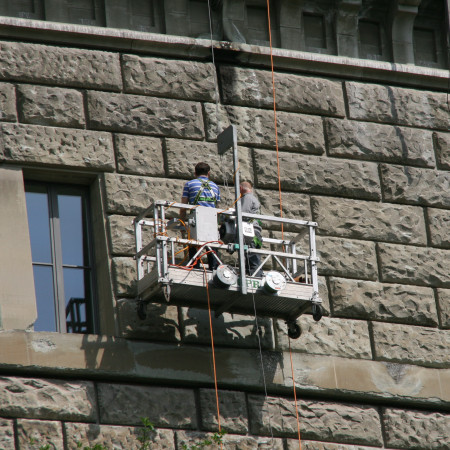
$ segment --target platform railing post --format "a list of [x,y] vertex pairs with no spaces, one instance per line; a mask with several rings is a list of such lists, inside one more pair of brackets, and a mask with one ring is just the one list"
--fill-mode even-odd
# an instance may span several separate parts
[[317,254],[316,249],[315,230],[314,226],[309,226],[309,244],[310,248],[311,266],[311,273],[314,295],[318,295],[318,275],[316,261]]

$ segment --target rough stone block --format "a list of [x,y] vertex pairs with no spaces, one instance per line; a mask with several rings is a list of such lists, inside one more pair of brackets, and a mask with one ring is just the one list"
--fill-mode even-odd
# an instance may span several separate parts
[[318,269],[320,274],[325,275],[331,275],[349,278],[376,280],[378,275],[375,244],[371,242],[360,241],[336,238],[317,236],[316,243],[319,258]]
[[34,450],[46,448],[47,444],[49,449],[60,449],[64,448],[63,439],[63,431],[61,422],[53,421],[41,421],[37,420],[17,419],[17,429],[19,448]]
[[435,161],[433,143],[433,132],[426,130],[377,124],[373,123],[334,119],[325,119],[325,129],[328,151],[330,155],[349,158],[398,163],[402,163],[426,167],[435,167]]
[[80,91],[69,89],[39,86],[22,85],[18,87],[18,96],[19,114],[21,122],[39,125],[55,126],[75,128],[81,128],[85,125],[85,121],[83,103],[83,96]]
[[447,107],[446,94],[373,84],[354,82],[345,82],[350,118],[378,122],[383,122],[416,127],[446,130],[450,130],[450,113]]
[[72,48],[54,47],[45,45],[11,42],[0,42],[0,78],[36,83],[87,88],[95,88],[109,90],[120,90],[122,86],[121,72],[119,58],[119,54],[115,53]]
[[438,133],[434,133],[434,141],[436,150],[436,154],[439,168],[445,170],[450,170],[450,134]]
[[450,208],[450,195],[448,195],[450,188],[450,172],[446,172],[427,169],[416,168],[407,166],[390,166],[382,164],[381,168],[382,186],[385,201],[397,203],[406,203],[411,204],[446,208]]
[[387,445],[394,448],[413,450],[432,449],[442,449],[450,448],[450,414],[443,413],[387,408],[383,410],[383,422],[386,435]]
[[[79,448],[79,442],[83,447],[95,448],[95,446],[101,446],[106,449],[135,449],[142,448],[142,443],[138,439],[143,436],[142,427],[113,426],[92,424],[76,423],[65,423],[64,426],[67,439],[67,446],[69,450],[74,450]],[[155,429],[149,436],[148,442],[149,446],[152,450],[175,449],[174,436],[174,432],[170,430]]]
[[116,257],[112,259],[111,269],[113,280],[114,290],[117,297],[135,297],[137,292],[136,287],[137,280],[136,263],[131,257]]
[[0,418],[0,447],[4,450],[15,450],[14,426],[14,421],[6,419]]
[[[248,420],[247,413],[246,396],[243,392],[219,390],[218,393],[219,402],[220,420],[221,428],[229,433],[247,434],[248,430]],[[201,420],[201,427],[203,430],[214,431],[218,430],[218,426],[216,400],[215,389],[200,389],[200,396]]]
[[[330,443],[315,441],[309,441],[301,439],[301,446],[302,450],[374,450],[374,448],[372,447],[348,445],[349,444],[340,444]],[[299,446],[298,439],[287,439],[287,450],[298,450]]]
[[[345,110],[341,83],[327,80],[322,78],[308,77],[283,73],[275,73],[277,110],[300,112],[310,114],[327,115],[343,117],[345,114]],[[270,71],[264,70],[247,69],[238,67],[224,66],[220,70],[222,84],[221,85],[225,102],[237,105],[248,106],[260,108],[273,108],[272,75]]]
[[339,278],[330,278],[330,291],[333,307],[333,314],[340,317],[346,317],[359,319],[388,321],[408,324],[437,326],[437,316],[436,305],[433,290],[429,288],[423,287],[394,284],[384,284],[376,282],[343,279]]
[[[281,186],[283,190],[298,192],[309,192],[318,194],[337,195],[345,197],[352,197],[378,200],[380,196],[380,185],[377,164],[368,162],[351,162],[322,157],[318,157],[288,153],[279,153],[281,180]],[[278,189],[278,181],[276,155],[273,151],[263,150],[255,150],[254,156],[255,162],[255,176],[258,187]]]
[[[190,179],[194,177],[194,167],[197,162],[204,161],[210,165],[211,169],[211,179],[217,183],[226,183],[233,186],[234,171],[233,164],[233,156],[231,151],[226,152],[223,156],[219,155],[216,143],[198,142],[184,140],[166,139],[166,155],[168,171],[168,175],[171,177]],[[243,147],[238,147],[239,167],[241,181],[248,180],[252,181],[253,177],[252,158],[250,149]]]
[[429,208],[427,210],[429,229],[430,231],[431,243],[433,246],[445,248],[450,248],[450,210],[445,210]]
[[117,166],[119,172],[130,174],[136,174],[154,176],[165,176],[164,162],[161,139],[157,138],[123,134],[115,134],[114,139],[116,152]]
[[450,287],[450,254],[449,250],[389,244],[378,244],[381,273],[382,280],[386,282],[413,284],[425,286],[442,287]]
[[[206,128],[208,140],[216,140],[218,134],[231,124],[235,125],[237,130],[237,139],[239,144],[252,146],[259,145],[275,148],[276,141],[273,111],[242,107],[228,106],[220,106],[218,115],[215,104],[204,104],[205,112]],[[316,154],[322,154],[325,148],[322,117],[280,111],[277,116],[278,145],[280,149]]]
[[137,305],[135,299],[120,299],[117,303],[117,310],[119,327],[119,331],[122,337],[129,339],[137,339],[157,341],[161,341],[176,342],[180,341],[180,336],[178,314],[178,308],[172,305],[152,303],[147,303],[144,308],[146,319],[140,319],[137,313]]
[[112,255],[125,255],[130,256],[135,253],[135,246],[134,227],[132,221],[133,220],[132,216],[112,215],[108,217],[108,227],[111,250]]
[[[334,403],[298,400],[301,435],[306,439],[314,439],[326,441],[378,446],[382,446],[382,437],[380,419],[377,409],[371,407]],[[270,426],[274,436],[297,437],[297,422],[294,401],[282,398],[266,397],[254,395],[249,395],[248,400],[252,434],[270,434]]]
[[0,377],[0,401],[2,414],[9,416],[34,419],[59,420],[75,420],[94,421],[96,414],[94,385],[90,382],[54,380],[12,377]]
[[124,88],[128,93],[140,94],[178,98],[180,99],[204,101],[215,101],[216,97],[215,90],[215,69],[213,64],[194,61],[189,61],[171,60],[159,58],[141,57],[134,55],[123,55]]
[[14,85],[7,83],[0,83],[0,121],[17,121],[16,106],[16,99]]
[[194,391],[187,389],[170,388],[120,384],[113,384],[99,383],[98,388],[100,415],[101,423],[140,425],[142,417],[148,418],[155,426],[167,428],[180,428],[191,429],[197,427],[197,421]]
[[109,174],[105,174],[104,180],[106,196],[106,208],[108,213],[129,214],[137,214],[150,206],[153,201],[157,200],[180,201],[181,199],[183,186],[186,181],[160,178],[151,178],[125,175]]
[[115,167],[112,140],[109,133],[38,126],[33,125],[1,124],[0,160],[31,163],[42,165],[51,165],[95,169],[100,169],[106,171],[112,171]]
[[319,224],[318,232],[329,235],[346,237],[356,239],[372,240],[403,243],[421,244],[425,245],[427,241],[424,216],[422,208],[411,206],[403,206],[376,202],[358,201],[353,200],[327,197],[312,197],[312,208],[314,220]]
[[443,328],[450,328],[450,290],[444,289],[438,289],[437,292],[439,307],[439,311],[441,324]]
[[[368,326],[367,322],[361,321],[338,319],[323,317],[319,322],[315,322],[310,315],[306,315],[299,318],[298,323],[302,330],[302,336],[298,339],[291,340],[291,348],[293,351],[311,354],[330,355],[348,358],[371,359],[372,356]],[[287,326],[283,321],[277,320],[276,325],[277,349],[285,351],[289,351],[289,345],[287,333]]]
[[127,133],[127,132],[145,135],[160,135],[170,137],[200,139],[204,137],[204,133],[202,111],[199,103],[142,96],[89,91],[88,96],[88,114],[90,127],[97,129]]
[[422,327],[373,322],[373,335],[375,359],[380,360],[396,362],[407,364],[417,364],[434,367],[449,367],[450,363],[450,354],[448,351],[450,344],[450,331],[433,329]]
[[[225,434],[222,439],[224,449],[231,450],[283,450],[283,440],[279,438],[245,436],[229,434]],[[213,434],[211,433],[176,431],[176,440],[181,449],[182,448],[199,448],[200,444],[206,440],[212,441]],[[218,444],[212,444],[215,446],[210,448],[218,447]]]
[[[272,325],[272,320],[269,318],[258,317],[258,327],[256,326],[255,317],[238,314],[223,313],[218,319],[212,314],[212,324],[214,335],[214,341],[215,345],[250,348],[258,348],[261,341],[261,348],[272,349],[274,344]],[[211,341],[209,317],[208,310],[195,308],[182,308],[182,323],[184,332],[183,341],[185,343],[205,344],[209,345]]]

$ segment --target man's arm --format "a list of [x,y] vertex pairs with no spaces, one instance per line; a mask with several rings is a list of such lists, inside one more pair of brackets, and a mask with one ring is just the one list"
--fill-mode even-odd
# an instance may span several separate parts
[[[185,222],[186,218],[186,208],[185,210],[184,208],[180,210],[180,219]],[[188,197],[182,197],[181,199],[181,203],[186,204],[188,204]]]

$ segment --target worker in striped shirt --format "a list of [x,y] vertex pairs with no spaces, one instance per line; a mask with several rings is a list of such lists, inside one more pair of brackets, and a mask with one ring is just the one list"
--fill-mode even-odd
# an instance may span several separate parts
[[[181,202],[185,204],[205,206],[215,208],[220,201],[220,190],[216,183],[210,180],[209,181],[210,171],[210,165],[204,162],[200,162],[196,164],[194,172],[195,174],[195,178],[185,183],[182,195]],[[209,269],[213,270],[217,268],[218,262],[214,255],[208,252],[207,256]],[[191,259],[195,254],[197,250],[195,246],[191,246],[189,249],[189,258]],[[182,209],[180,215],[181,219],[184,221],[186,217],[186,210]],[[199,267],[200,265],[198,261],[194,267]]]

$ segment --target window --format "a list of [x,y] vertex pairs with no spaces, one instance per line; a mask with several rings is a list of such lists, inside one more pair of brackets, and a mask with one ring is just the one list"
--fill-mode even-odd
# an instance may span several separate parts
[[27,182],[25,185],[27,209],[31,246],[38,316],[35,326],[35,331],[50,331],[80,333],[91,333],[96,331],[93,289],[93,264],[89,211],[89,193],[87,188],[80,186]]

